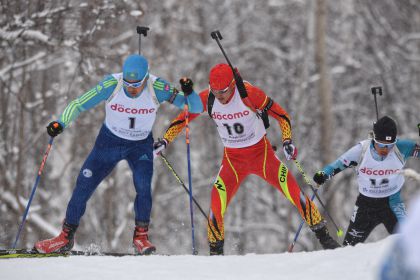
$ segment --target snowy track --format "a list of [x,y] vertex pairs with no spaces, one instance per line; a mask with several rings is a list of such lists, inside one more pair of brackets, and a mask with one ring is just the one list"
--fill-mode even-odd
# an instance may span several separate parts
[[102,256],[94,257],[74,256],[68,257],[36,259],[16,259],[0,260],[0,278],[5,280],[40,279],[61,279],[66,280],[97,279],[101,280],[158,279],[184,280],[189,279],[238,279],[243,280],[256,279],[284,279],[290,280],[313,279],[331,280],[362,279],[367,280],[376,278],[378,265],[395,236],[391,236],[379,242],[332,250],[322,251],[260,255],[250,254],[243,256],[230,256],[216,257],[183,255],[177,256],[106,257]]

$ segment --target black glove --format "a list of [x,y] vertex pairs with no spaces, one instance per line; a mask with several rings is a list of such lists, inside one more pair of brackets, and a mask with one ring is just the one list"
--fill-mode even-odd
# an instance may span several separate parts
[[61,133],[63,131],[63,127],[62,126],[59,122],[55,121],[52,122],[51,121],[47,127],[47,133],[52,137],[54,137]]
[[292,144],[292,140],[291,140],[288,139],[283,142],[283,149],[285,156],[287,160],[296,160],[298,152],[297,148]]
[[160,139],[159,137],[158,141],[154,142],[153,146],[153,150],[154,158],[158,156],[165,148],[166,150],[167,144],[168,146],[168,141],[165,139]]
[[323,184],[328,180],[330,179],[330,175],[329,177],[324,171],[320,171],[316,172],[313,178],[313,179],[318,185],[322,185]]
[[185,96],[186,96],[190,95],[193,91],[193,82],[190,78],[184,77],[180,79],[181,89],[183,93],[184,91]]

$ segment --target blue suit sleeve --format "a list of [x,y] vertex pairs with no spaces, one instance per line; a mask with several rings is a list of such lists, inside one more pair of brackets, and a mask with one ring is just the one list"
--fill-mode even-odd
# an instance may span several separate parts
[[182,109],[185,103],[185,98],[187,98],[188,108],[189,108],[189,112],[194,113],[199,113],[203,112],[203,106],[200,98],[198,94],[194,91],[189,95],[185,97],[184,93],[174,88],[171,84],[160,78],[159,78],[154,82],[153,86],[159,103],[163,103],[165,101],[170,102],[174,105],[181,109]]
[[77,118],[80,113],[94,107],[100,103],[104,100],[108,99],[114,90],[118,82],[112,75],[107,76],[99,83],[93,88],[86,92],[82,95],[69,103],[60,116],[58,122],[65,128],[73,121]]
[[329,164],[323,168],[324,173],[329,176],[333,176],[337,174],[345,169],[350,167],[357,166],[359,163],[359,159],[361,155],[362,151],[362,144],[360,143],[351,148],[343,154],[335,161]]
[[420,146],[415,142],[411,140],[405,139],[398,139],[396,144],[399,150],[404,157],[404,160],[406,160],[410,157],[415,157],[420,158]]

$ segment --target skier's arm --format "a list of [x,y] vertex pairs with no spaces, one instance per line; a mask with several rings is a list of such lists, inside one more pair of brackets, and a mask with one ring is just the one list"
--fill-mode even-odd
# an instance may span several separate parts
[[171,84],[160,78],[157,78],[153,83],[153,87],[155,91],[157,99],[158,99],[159,103],[167,102],[171,103],[181,109],[183,109],[185,104],[185,98],[187,98],[189,112],[194,113],[201,113],[203,110],[202,104],[200,98],[197,93],[193,90],[191,94],[186,97],[182,91],[179,91],[173,86]]
[[[173,119],[170,125],[166,131],[164,137],[164,139],[168,141],[169,143],[173,141],[182,131],[186,125],[185,120],[185,111],[183,111],[174,119]],[[208,91],[208,90],[205,90],[199,94],[200,102],[201,102],[201,106],[205,111],[207,107]],[[192,113],[190,114],[189,115],[189,121],[191,121],[198,117],[201,114],[197,113]]]
[[362,144],[358,143],[343,154],[335,161],[325,166],[322,170],[328,177],[331,177],[337,174],[347,168],[357,166],[359,163],[360,158],[362,151]]
[[86,92],[81,96],[70,102],[59,117],[58,121],[62,126],[64,128],[68,127],[69,124],[77,118],[80,113],[94,107],[104,100],[108,99],[114,90],[118,82],[112,75],[108,75],[100,83],[93,88]]
[[396,144],[399,150],[404,157],[404,160],[406,160],[410,157],[413,157],[420,158],[420,145],[415,142],[411,140],[402,139],[398,139]]
[[318,185],[321,185],[338,173],[349,167],[358,166],[363,148],[362,142],[358,144],[347,151],[336,160],[333,162],[325,166],[322,170],[318,171],[314,174],[313,179]]
[[291,123],[290,118],[288,114],[279,104],[275,102],[264,93],[261,89],[246,82],[245,81],[245,85],[248,95],[248,97],[251,101],[254,106],[259,110],[266,110],[269,115],[277,120],[282,131],[282,141],[291,140],[292,138]]

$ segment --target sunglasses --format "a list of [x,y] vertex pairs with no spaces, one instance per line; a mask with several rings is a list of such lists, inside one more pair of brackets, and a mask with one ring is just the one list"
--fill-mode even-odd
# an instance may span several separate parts
[[148,77],[148,73],[147,72],[145,76],[141,81],[135,82],[129,82],[125,80],[123,80],[123,85],[126,87],[138,88],[141,87],[144,82]]
[[385,148],[389,149],[393,148],[393,147],[395,144],[395,142],[391,143],[384,143],[378,142],[375,138],[374,141],[378,146],[380,148]]
[[230,83],[225,89],[219,90],[215,90],[210,88],[210,89],[212,93],[217,95],[226,93],[228,91],[234,80],[234,78]]

